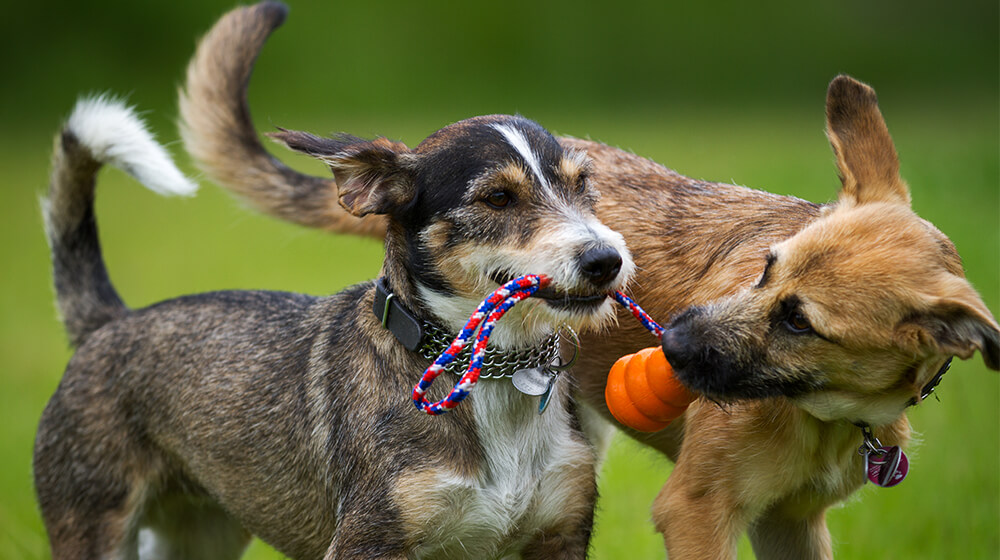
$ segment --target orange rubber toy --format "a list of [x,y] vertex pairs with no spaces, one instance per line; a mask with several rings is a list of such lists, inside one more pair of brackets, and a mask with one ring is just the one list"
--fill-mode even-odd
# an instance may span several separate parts
[[650,347],[621,358],[612,366],[605,391],[606,401],[611,413],[620,423],[642,432],[654,432],[663,429],[674,419],[681,415],[692,401],[698,397],[677,381],[660,347]]

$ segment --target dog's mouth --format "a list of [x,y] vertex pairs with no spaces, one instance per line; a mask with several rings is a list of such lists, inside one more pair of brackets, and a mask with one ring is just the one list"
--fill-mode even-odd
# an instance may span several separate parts
[[[543,300],[549,306],[559,310],[581,312],[594,312],[611,296],[606,292],[587,292],[569,291],[561,289],[555,285],[551,284],[548,286],[540,289],[533,294],[533,298]],[[496,284],[502,285],[519,276],[501,271],[497,271],[489,276]]]
[[584,311],[592,311],[599,307],[610,295],[606,293],[594,294],[576,294],[560,291],[551,287],[538,290],[534,295],[534,297],[541,299],[548,305],[557,309],[565,310]]

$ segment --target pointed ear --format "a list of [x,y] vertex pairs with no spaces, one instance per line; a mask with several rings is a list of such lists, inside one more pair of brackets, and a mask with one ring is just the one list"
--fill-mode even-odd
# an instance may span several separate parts
[[897,338],[905,347],[917,351],[931,349],[941,354],[969,359],[977,349],[981,354],[987,367],[994,370],[1000,369],[1000,328],[975,291],[965,282],[965,293],[934,300],[927,310],[917,313],[900,323],[896,331]]
[[842,181],[841,201],[851,201],[858,204],[873,202],[886,202],[910,204],[909,189],[899,175],[899,164],[896,150],[878,106],[876,93],[872,88],[846,75],[840,75],[831,82],[828,90],[826,110],[827,118],[827,134],[835,154]]
[[403,143],[391,141],[383,137],[370,141],[346,135],[335,138],[323,138],[307,133],[281,129],[280,132],[267,134],[273,139],[284,144],[289,148],[315,157],[326,163],[332,171],[337,184],[340,204],[350,213],[359,217],[369,214],[388,214],[408,203],[414,196],[412,169],[413,154]]

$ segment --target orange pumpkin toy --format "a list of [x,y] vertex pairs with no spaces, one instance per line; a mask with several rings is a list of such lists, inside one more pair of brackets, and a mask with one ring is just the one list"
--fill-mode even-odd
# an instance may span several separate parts
[[621,423],[641,432],[653,432],[663,429],[674,419],[681,415],[692,401],[697,397],[677,381],[660,347],[650,347],[620,358],[611,368],[605,392],[606,401],[611,414]]

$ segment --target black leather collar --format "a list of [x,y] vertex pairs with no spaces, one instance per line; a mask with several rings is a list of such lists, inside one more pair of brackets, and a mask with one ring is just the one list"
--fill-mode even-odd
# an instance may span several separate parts
[[393,334],[404,346],[407,350],[414,351],[420,349],[424,336],[424,329],[421,321],[414,317],[390,291],[384,277],[379,277],[375,282],[376,289],[373,306],[373,312],[386,328],[390,330]]
[[[947,361],[943,365],[935,375],[922,389],[920,400],[923,400],[929,396],[940,382],[943,376],[950,368],[953,358],[949,357]],[[914,397],[909,404],[911,406],[917,404],[917,400]]]

